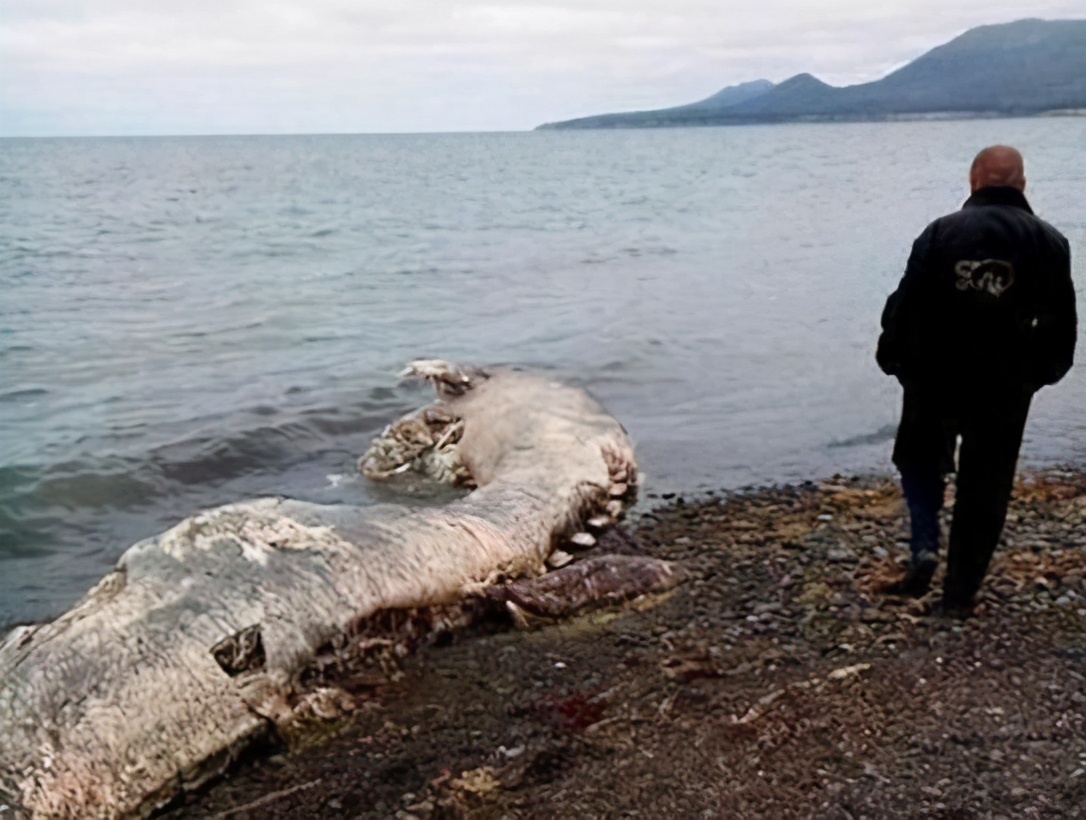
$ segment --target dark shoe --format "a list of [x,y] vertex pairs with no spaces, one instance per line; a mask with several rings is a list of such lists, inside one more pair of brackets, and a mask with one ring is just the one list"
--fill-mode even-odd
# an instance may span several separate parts
[[958,620],[964,620],[970,617],[973,613],[973,605],[972,601],[954,597],[947,597],[945,594],[941,599],[933,603],[931,609],[932,616]]
[[927,593],[930,587],[932,578],[938,566],[938,558],[936,553],[924,550],[912,557],[902,578],[895,582],[885,585],[882,589],[883,593],[912,597],[920,597]]

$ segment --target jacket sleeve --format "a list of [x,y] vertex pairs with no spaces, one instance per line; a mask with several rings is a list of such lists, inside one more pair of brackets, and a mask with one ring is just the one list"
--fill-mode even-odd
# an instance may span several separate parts
[[928,268],[934,232],[934,222],[914,241],[904,275],[894,293],[889,296],[882,312],[881,323],[882,330],[877,343],[876,358],[878,365],[885,373],[905,379],[913,375],[917,368],[917,337],[922,331],[921,320],[925,302],[924,292],[928,278]]
[[1040,298],[1030,321],[1029,331],[1033,376],[1036,386],[1051,385],[1063,378],[1072,366],[1077,339],[1077,325],[1076,296],[1071,274],[1070,248],[1065,238],[1061,237],[1061,250],[1059,261]]

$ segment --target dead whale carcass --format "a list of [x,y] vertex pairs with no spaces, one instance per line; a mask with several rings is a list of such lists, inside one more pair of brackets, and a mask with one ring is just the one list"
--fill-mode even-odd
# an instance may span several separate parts
[[263,499],[209,510],[127,550],[114,569],[71,610],[51,623],[17,629],[0,641],[0,801],[40,817],[93,817],[148,811],[223,770],[245,745],[273,724],[291,722],[293,684],[322,645],[374,612],[442,604],[483,588],[492,579],[538,574],[555,545],[581,531],[582,521],[621,510],[617,486],[637,479],[632,449],[623,428],[582,391],[534,375],[506,370],[460,378],[465,371],[437,361],[414,368],[438,384],[450,417],[460,426],[453,460],[464,466],[477,490],[441,508],[323,506],[282,499]]

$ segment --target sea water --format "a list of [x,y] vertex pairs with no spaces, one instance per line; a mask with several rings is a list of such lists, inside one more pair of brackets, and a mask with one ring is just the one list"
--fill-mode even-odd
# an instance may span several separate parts
[[[413,356],[434,356],[480,364],[511,363],[543,369],[590,390],[631,432],[649,492],[727,489],[849,472],[887,471],[900,391],[872,359],[881,306],[900,277],[912,240],[929,220],[961,205],[971,156],[986,143],[1014,143],[1026,154],[1031,204],[1072,241],[1081,314],[1086,290],[1086,118],[494,134],[2,140],[0,151],[0,624],[52,616],[72,604],[130,545],[203,508],[261,495],[362,504],[395,496],[355,475],[354,461],[384,424],[430,398],[426,391],[399,384],[396,373]],[[1023,455],[1030,463],[1086,462],[1085,366],[1037,397]]]

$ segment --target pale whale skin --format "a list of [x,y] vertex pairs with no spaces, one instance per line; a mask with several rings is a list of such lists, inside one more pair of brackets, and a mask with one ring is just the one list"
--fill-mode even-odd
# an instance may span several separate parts
[[[71,610],[51,623],[13,630],[0,645],[0,804],[29,816],[74,818],[145,814],[223,770],[270,723],[290,723],[295,682],[320,647],[376,611],[451,603],[497,579],[539,575],[555,546],[581,529],[586,518],[615,511],[615,477],[637,480],[632,447],[622,426],[584,392],[532,374],[505,370],[479,374],[468,386],[454,377],[442,405],[463,422],[456,451],[478,489],[441,508],[323,506],[272,497],[203,511],[158,536],[131,546],[111,572]],[[428,363],[434,371],[460,372],[453,365]]]

